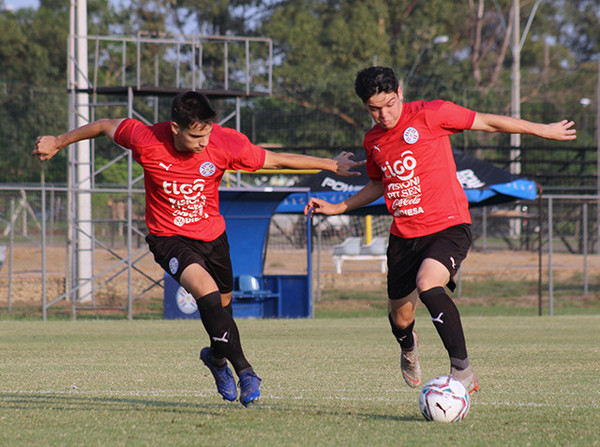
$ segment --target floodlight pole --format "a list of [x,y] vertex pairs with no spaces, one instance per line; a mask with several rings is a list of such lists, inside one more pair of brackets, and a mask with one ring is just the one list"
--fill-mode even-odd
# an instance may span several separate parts
[[[74,275],[72,286],[76,287],[77,293],[71,299],[79,301],[93,301],[93,286],[92,282],[93,274],[93,231],[91,211],[91,190],[92,186],[91,177],[92,172],[91,161],[91,145],[89,140],[84,140],[75,144],[70,157],[72,166],[69,170],[73,209],[72,216],[75,233],[71,234],[74,246],[71,247],[74,252],[72,269]],[[70,29],[71,33],[69,47],[70,55],[68,77],[68,82],[71,93],[71,105],[74,117],[69,124],[71,129],[90,123],[89,94],[80,91],[89,87],[88,76],[87,17],[87,0],[70,0]]]
[[[520,70],[521,52],[534,17],[541,0],[536,0],[529,17],[522,36],[520,34],[520,0],[513,0],[513,10],[512,49],[513,60],[512,67],[511,111],[511,116],[515,118],[521,118],[521,111],[520,107],[521,97],[521,75]],[[510,157],[510,173],[517,175],[521,174],[521,134],[511,134],[510,141],[511,146]],[[520,236],[521,232],[521,221],[517,219],[512,219],[510,223],[511,230],[511,234],[516,237]]]
[[[511,116],[515,118],[520,118],[520,83],[521,79],[520,72],[520,56],[521,52],[520,23],[520,0],[513,0],[513,9],[514,19],[512,37],[512,52],[513,56],[512,69],[512,83],[511,106]],[[510,173],[518,175],[521,173],[520,155],[521,134],[511,134]]]

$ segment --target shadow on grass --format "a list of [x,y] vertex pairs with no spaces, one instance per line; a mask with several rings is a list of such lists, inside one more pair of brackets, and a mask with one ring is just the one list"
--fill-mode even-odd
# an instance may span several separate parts
[[[92,411],[128,412],[135,411],[151,411],[159,413],[167,413],[197,415],[227,416],[231,410],[238,411],[279,413],[283,415],[301,414],[305,416],[324,417],[322,416],[340,417],[340,409],[326,410],[317,405],[301,404],[292,399],[284,401],[278,404],[260,402],[248,408],[243,407],[239,402],[225,403],[188,403],[157,399],[129,397],[80,396],[76,391],[71,394],[62,394],[43,392],[0,392],[0,399],[4,410],[39,411],[48,410],[69,412]],[[379,414],[348,410],[344,412],[347,416],[360,418],[365,420],[398,422],[405,421],[415,422],[420,421],[427,422],[419,415],[401,415]]]

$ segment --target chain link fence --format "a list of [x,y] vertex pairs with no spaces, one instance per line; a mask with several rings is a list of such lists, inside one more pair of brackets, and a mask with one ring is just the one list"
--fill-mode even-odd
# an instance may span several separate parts
[[[541,292],[551,301],[556,290],[577,295],[600,294],[600,273],[591,267],[600,254],[598,196],[548,196],[529,202],[516,202],[506,205],[472,209],[474,243],[472,250],[476,252],[517,251],[529,252],[543,260],[540,282]],[[0,190],[0,272],[0,311],[39,311],[41,305],[45,310],[73,313],[73,286],[70,279],[73,273],[72,240],[68,218],[68,190],[56,188],[23,187],[5,185]],[[99,192],[93,195],[94,211],[94,297],[87,310],[127,310],[129,293],[133,298],[135,312],[146,312],[149,299],[157,306],[163,295],[161,284],[162,272],[149,254],[143,237],[145,230],[143,219],[143,194],[134,194],[133,207],[135,231],[128,232],[124,194]],[[360,237],[366,243],[370,237],[388,237],[391,216],[354,216],[344,215],[313,219],[313,237],[320,237],[319,244],[313,243],[314,250],[320,250],[323,257],[330,256],[332,248],[349,237]],[[274,253],[281,253],[284,259],[278,267],[284,269],[306,269],[292,263],[293,253],[305,260],[306,232],[304,215],[279,215],[273,217],[269,233],[266,253],[268,258]],[[567,283],[557,280],[557,274],[563,266],[555,258],[562,254],[570,254],[575,263],[573,276]],[[323,274],[333,267],[322,264]]]

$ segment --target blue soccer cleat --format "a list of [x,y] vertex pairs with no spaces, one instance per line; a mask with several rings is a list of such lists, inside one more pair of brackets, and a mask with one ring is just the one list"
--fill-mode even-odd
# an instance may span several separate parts
[[240,394],[240,402],[246,407],[250,404],[256,401],[260,396],[261,379],[254,373],[255,372],[251,370],[240,374],[239,378]]
[[214,363],[210,347],[204,347],[200,353],[200,358],[205,365],[209,368],[215,380],[217,386],[217,390],[225,400],[231,401],[235,401],[237,397],[237,387],[232,373],[227,365],[221,368],[217,367]]

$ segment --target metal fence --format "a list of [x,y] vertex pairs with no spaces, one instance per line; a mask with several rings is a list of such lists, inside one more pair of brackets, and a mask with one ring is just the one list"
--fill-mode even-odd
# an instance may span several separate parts
[[[126,195],[117,188],[93,191],[94,212],[93,217],[94,262],[93,293],[87,302],[78,302],[77,285],[72,280],[76,264],[73,259],[73,241],[69,235],[68,208],[68,192],[66,188],[45,186],[5,185],[0,187],[0,247],[0,293],[0,308],[11,312],[24,303],[33,303],[33,309],[41,304],[44,320],[50,310],[69,312],[74,317],[81,311],[122,311],[132,318],[136,301],[145,298],[162,299],[162,272],[149,254],[144,240],[145,228],[143,220],[143,191],[133,191],[133,231],[127,231]],[[472,209],[474,242],[473,251],[517,250],[537,253],[539,261],[539,300],[544,294],[548,297],[549,314],[553,313],[554,292],[557,286],[555,276],[555,257],[563,253],[575,255],[578,263],[575,293],[583,295],[600,292],[599,278],[588,269],[590,257],[600,255],[599,232],[599,196],[583,195],[570,196],[542,195],[536,202],[517,202],[505,205]],[[317,222],[320,227],[320,250],[327,250],[351,236],[368,237],[388,236],[391,216],[332,216]],[[301,249],[306,246],[305,218],[295,215],[275,215],[272,220],[267,251]]]

